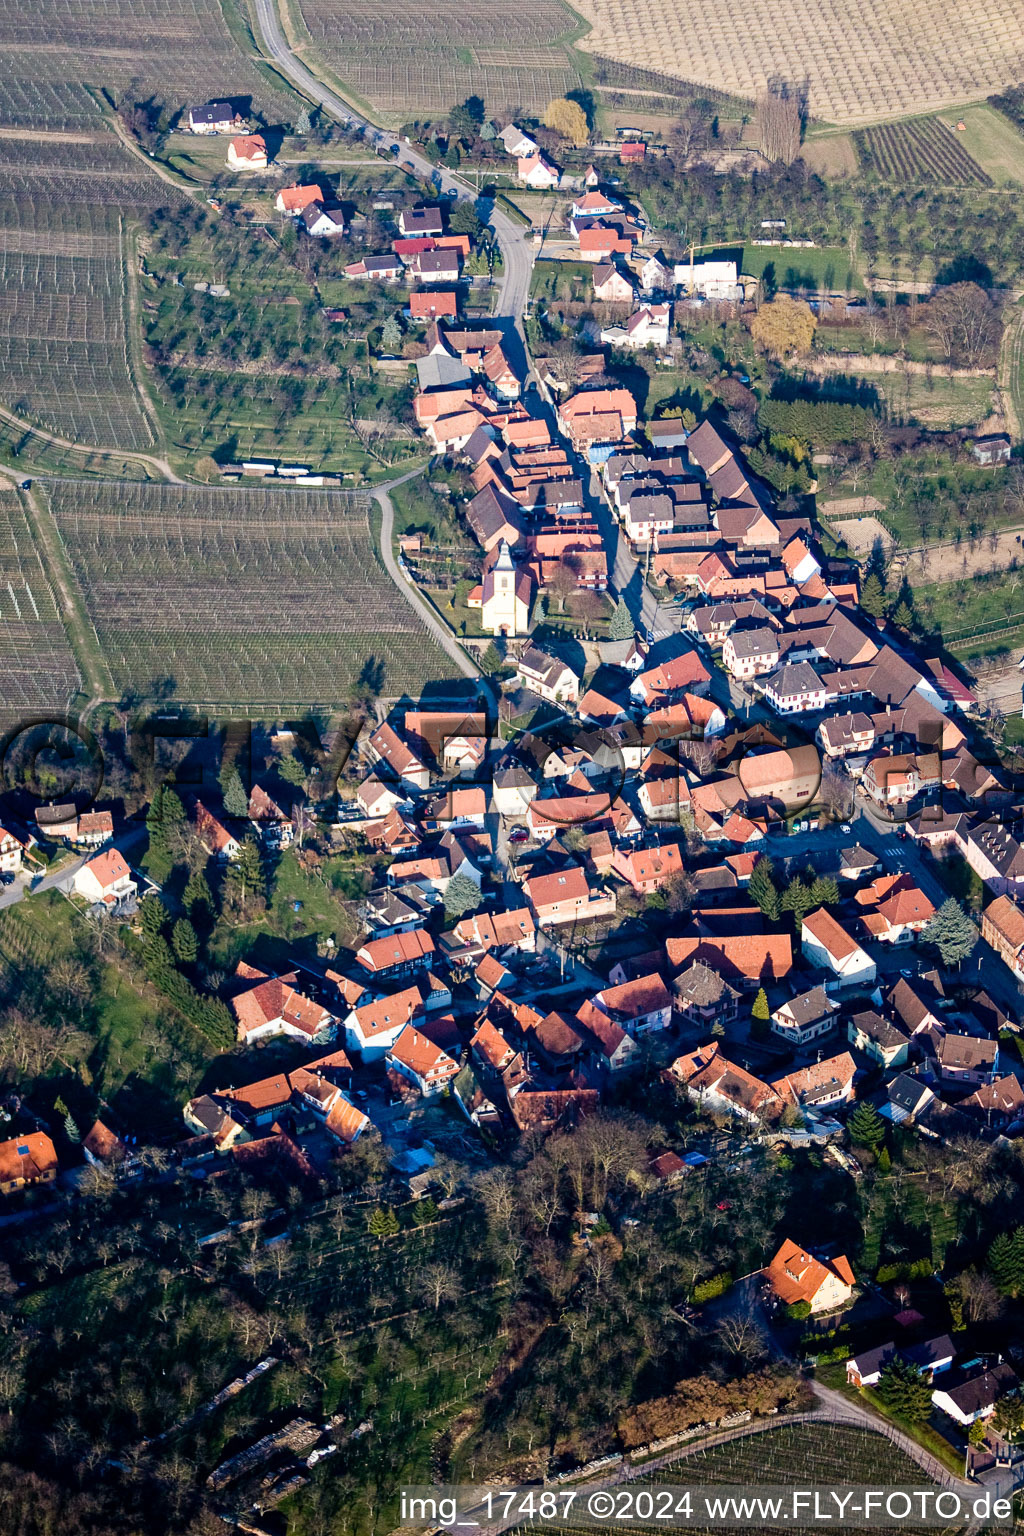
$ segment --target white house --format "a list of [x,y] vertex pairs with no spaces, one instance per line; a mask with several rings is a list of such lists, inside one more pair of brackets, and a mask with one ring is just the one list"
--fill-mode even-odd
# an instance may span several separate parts
[[423,1011],[423,997],[419,986],[412,986],[404,990],[386,997],[375,999],[352,1010],[345,1019],[346,1050],[357,1051],[364,1064],[383,1059],[412,1019]]
[[858,985],[865,986],[874,982],[876,975],[875,964],[866,953],[826,909],[822,907],[804,917],[801,926],[801,948],[807,959],[816,966],[833,971],[842,986]]
[[459,1071],[458,1063],[425,1035],[415,1023],[410,1023],[402,1031],[386,1056],[386,1067],[414,1084],[424,1097],[438,1096],[449,1085]]
[[1004,1362],[968,1378],[959,1384],[932,1390],[931,1402],[963,1427],[968,1427],[978,1420],[987,1419],[993,1414],[999,1398],[1018,1387],[1019,1380],[1012,1367]]
[[304,209],[301,216],[301,221],[309,236],[317,238],[335,238],[344,236],[345,232],[344,220],[340,209],[328,209],[322,203],[314,202]]
[[7,873],[15,873],[21,868],[23,852],[23,846],[20,840],[4,828],[0,827],[0,871]]
[[495,636],[502,635],[510,637],[526,634],[529,628],[529,615],[532,597],[532,580],[527,570],[515,568],[508,545],[503,540],[496,563],[485,575],[481,592],[482,627]]
[[579,679],[566,662],[531,645],[523,653],[516,663],[516,671],[523,684],[541,697],[551,702],[576,704],[579,697]]
[[96,854],[75,872],[73,886],[74,892],[92,902],[101,902],[109,908],[114,908],[133,899],[137,892],[137,884],[132,878],[130,869],[123,856],[117,849],[109,849]]
[[518,179],[534,190],[553,189],[559,185],[561,173],[538,152],[525,157],[519,157],[517,171]]
[[508,155],[519,158],[532,156],[538,149],[537,142],[514,123],[510,123],[500,132],[499,137]]
[[240,170],[262,169],[268,166],[268,158],[266,140],[260,135],[251,135],[233,137],[228,145],[227,163],[230,168]]
[[711,300],[732,300],[740,296],[737,267],[735,261],[704,261],[693,265],[687,264],[676,265],[674,272],[675,283],[686,291]]
[[239,134],[247,129],[248,123],[229,102],[209,102],[203,106],[190,108],[189,115],[189,130],[196,135]]

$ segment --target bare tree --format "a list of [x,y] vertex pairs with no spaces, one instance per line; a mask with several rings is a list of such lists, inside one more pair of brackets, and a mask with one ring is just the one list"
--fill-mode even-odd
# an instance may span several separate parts
[[1001,330],[999,313],[984,290],[977,283],[966,282],[953,284],[940,290],[927,306],[924,316],[924,326],[939,344],[948,362],[974,368],[991,360],[998,344]]
[[756,121],[761,152],[767,159],[789,165],[795,160],[799,152],[804,120],[804,110],[800,93],[786,82],[777,78],[769,80],[765,91],[758,97],[756,107]]
[[823,807],[834,820],[845,820],[851,815],[854,803],[854,794],[852,782],[842,768],[829,764],[823,770],[819,790],[819,798]]

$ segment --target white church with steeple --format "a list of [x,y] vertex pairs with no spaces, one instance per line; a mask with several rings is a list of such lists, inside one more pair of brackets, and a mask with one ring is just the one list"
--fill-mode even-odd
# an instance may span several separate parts
[[529,618],[532,595],[532,579],[528,571],[517,568],[513,562],[508,543],[502,540],[496,561],[484,576],[482,587],[482,627],[494,636],[518,637],[529,633]]

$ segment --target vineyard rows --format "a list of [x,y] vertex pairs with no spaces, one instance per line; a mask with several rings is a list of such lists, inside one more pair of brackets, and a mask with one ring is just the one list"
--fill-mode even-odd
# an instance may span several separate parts
[[119,94],[134,80],[139,100],[154,96],[173,113],[199,100],[250,96],[272,121],[292,119],[295,100],[283,87],[277,92],[238,47],[229,32],[218,0],[62,0],[38,0],[30,7],[13,0],[0,0],[0,28],[5,44],[4,78],[0,85],[0,117],[3,121],[51,128],[79,125],[99,115],[83,87],[101,85]]
[[300,0],[300,10],[313,42],[331,70],[382,111],[408,116],[418,112],[443,112],[470,93],[480,94],[491,113],[500,113],[518,108],[540,112],[550,99],[580,84],[578,73],[558,40],[574,29],[575,19],[557,0],[539,0],[524,11],[501,10],[477,0],[462,5],[455,0],[416,0],[398,12],[381,0]]
[[142,451],[152,446],[153,436],[132,383],[128,362],[123,268],[119,259],[48,257],[4,252],[0,254],[0,372],[4,402],[17,413],[59,435],[87,443]]
[[0,729],[6,730],[35,713],[65,710],[80,687],[80,676],[64,630],[55,596],[43,569],[23,507],[14,491],[0,491],[0,651],[3,661],[0,689]]
[[416,691],[430,678],[450,675],[452,665],[424,630],[379,563],[370,533],[368,500],[352,493],[129,485],[88,487],[51,481],[44,488],[117,686],[149,689],[169,678],[178,697],[200,703],[341,704],[371,657],[383,664],[386,692]]
[[908,184],[931,181],[963,186],[992,186],[991,179],[959,143],[953,130],[940,119],[931,118],[918,121],[889,124],[863,130],[854,136],[863,162],[887,180]]

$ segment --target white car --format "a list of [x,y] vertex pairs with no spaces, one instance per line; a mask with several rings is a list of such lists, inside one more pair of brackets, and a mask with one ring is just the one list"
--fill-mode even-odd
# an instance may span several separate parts
[[845,823],[841,825],[841,832],[845,835],[850,835],[852,830],[851,826]]

